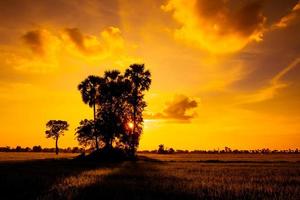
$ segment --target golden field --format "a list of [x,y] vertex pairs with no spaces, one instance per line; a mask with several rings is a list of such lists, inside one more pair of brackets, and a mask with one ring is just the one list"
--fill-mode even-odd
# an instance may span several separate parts
[[[19,161],[8,160],[0,162],[0,173],[2,196],[6,199],[16,199],[20,198],[31,199],[87,199],[91,198],[118,199],[222,199],[298,199],[300,192],[300,159],[299,154],[270,154],[266,155],[256,154],[175,154],[171,155],[143,154],[135,161],[128,161],[112,163],[108,162],[82,162],[70,159],[75,154],[62,154],[58,160],[53,154],[45,153],[23,153],[28,155],[27,160]],[[16,160],[22,156],[17,153],[1,153],[1,158],[5,155],[16,156]]]

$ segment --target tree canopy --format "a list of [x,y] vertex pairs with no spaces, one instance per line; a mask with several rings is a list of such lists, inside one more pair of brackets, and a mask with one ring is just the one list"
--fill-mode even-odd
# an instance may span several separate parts
[[94,108],[94,120],[85,119],[80,122],[80,126],[76,130],[76,136],[79,144],[98,148],[98,143],[101,143],[104,149],[109,149],[118,148],[122,149],[131,155],[134,155],[138,146],[143,124],[143,118],[142,114],[147,103],[144,100],[144,92],[150,88],[151,80],[151,74],[149,70],[145,70],[144,64],[133,64],[127,69],[124,74],[117,70],[105,71],[103,77],[94,76],[90,76],[79,84],[78,88],[82,95],[83,102]]
[[60,120],[49,120],[46,124],[47,131],[46,129],[45,133],[47,138],[51,138],[55,139],[56,143],[56,154],[58,154],[58,140],[60,136],[62,136],[64,131],[68,130],[69,125],[66,121]]

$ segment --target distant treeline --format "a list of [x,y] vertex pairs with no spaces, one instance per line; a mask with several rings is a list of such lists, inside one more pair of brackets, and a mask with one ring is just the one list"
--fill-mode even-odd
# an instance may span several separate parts
[[[179,149],[175,150],[172,148],[164,148],[161,144],[157,150],[147,150],[137,151],[140,153],[148,153],[169,154],[182,154],[186,153],[195,154],[216,154],[220,153],[249,154],[266,154],[287,153],[287,154],[291,153],[296,154],[300,153],[298,149],[299,148],[294,149],[280,150],[271,150],[267,148],[251,150],[237,150],[239,149],[231,150],[230,148],[226,147],[222,150],[181,150]],[[0,152],[54,152],[57,150],[54,148],[43,148],[39,145],[35,146],[31,147],[33,148],[28,147],[24,147],[18,146],[14,148],[8,146],[4,147],[0,147]],[[63,153],[75,153],[92,152],[93,149],[87,149],[76,147],[70,148],[72,147],[67,147],[69,148],[60,148],[59,151]]]
[[139,153],[149,153],[168,154],[181,154],[185,153],[196,154],[214,154],[225,153],[244,154],[266,154],[287,153],[291,153],[296,154],[300,153],[300,151],[297,149],[299,148],[294,149],[282,150],[271,150],[267,148],[251,150],[240,150],[236,149],[232,150],[231,148],[227,147],[221,150],[190,150],[192,151],[186,150],[175,150],[172,148],[165,148],[164,145],[159,145],[158,149],[156,150],[147,150],[139,151]]
[[159,152],[158,150],[142,150],[137,152],[142,153],[149,153],[168,154],[182,154],[186,153],[195,154],[210,154],[227,153],[232,153],[241,154],[245,153],[252,154],[264,154],[271,153],[269,154],[284,153],[291,153],[296,154],[300,153],[300,152],[298,149],[292,150],[294,149],[284,150],[270,150],[262,149],[258,149],[256,150],[235,150],[228,152],[227,152],[223,150],[190,150],[192,151],[186,150],[175,150]]
[[[0,152],[56,152],[56,148],[43,148],[39,145],[35,146],[31,147],[33,148],[28,147],[24,147],[18,146],[15,148],[7,146],[5,147],[0,147]],[[60,148],[59,151],[63,153],[80,153],[89,151],[82,148],[74,147],[73,148],[69,147],[67,148]]]

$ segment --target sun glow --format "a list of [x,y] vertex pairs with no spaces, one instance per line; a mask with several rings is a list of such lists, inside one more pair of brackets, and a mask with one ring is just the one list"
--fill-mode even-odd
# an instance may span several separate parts
[[128,122],[128,124],[127,124],[130,129],[133,129],[134,128],[134,124],[132,122]]

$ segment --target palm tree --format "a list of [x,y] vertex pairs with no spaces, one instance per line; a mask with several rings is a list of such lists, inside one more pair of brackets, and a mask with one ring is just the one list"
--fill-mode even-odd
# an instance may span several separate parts
[[129,79],[132,83],[132,96],[131,103],[133,107],[133,123],[132,134],[136,134],[137,122],[137,117],[139,114],[141,118],[142,111],[142,109],[146,106],[142,99],[143,99],[143,93],[145,90],[149,90],[151,82],[151,74],[149,70],[145,70],[144,64],[134,64],[129,66],[129,69],[126,69],[124,77]]
[[[93,108],[94,120],[94,125],[95,127],[96,119],[96,108],[98,92],[100,86],[103,82],[103,79],[100,77],[90,75],[92,76],[89,76],[83,81],[78,85],[78,89],[81,93],[83,102],[87,104],[91,107]],[[96,144],[96,149],[99,150],[98,141],[96,130],[94,127],[93,131],[95,136]]]
[[60,136],[62,136],[64,131],[68,130],[69,124],[68,125],[67,121],[57,120],[51,120],[47,122],[46,127],[47,129],[45,133],[47,138],[51,138],[55,139],[56,143],[56,154],[58,154],[58,140]]
[[112,144],[115,137],[119,137],[122,133],[123,129],[122,130],[123,119],[126,114],[126,103],[127,97],[130,91],[130,85],[124,80],[124,76],[121,75],[120,71],[116,70],[109,71],[105,71],[104,76],[105,83],[99,92],[100,95],[99,100],[101,103],[101,108],[99,111],[99,119],[99,124],[103,133],[105,141],[105,148],[109,150],[112,149]]
[[117,81],[118,79],[119,77],[120,79],[120,71],[118,70],[108,70],[110,71],[105,71],[104,76],[104,78],[108,81]]

